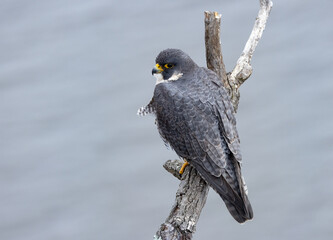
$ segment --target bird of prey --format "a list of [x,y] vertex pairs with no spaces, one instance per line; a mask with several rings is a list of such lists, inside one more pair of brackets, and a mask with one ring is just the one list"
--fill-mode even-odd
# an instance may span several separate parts
[[206,68],[200,67],[185,53],[178,49],[167,49],[159,53],[156,59],[156,64],[151,73],[157,78],[153,97],[148,105],[139,109],[138,114],[143,115],[154,113],[156,117],[156,123],[162,139],[183,159],[195,168],[203,179],[220,195],[229,211],[236,221],[242,223],[253,218],[253,211],[247,195],[247,187],[241,173],[241,163],[240,142],[236,126],[235,113],[228,94],[217,74]]

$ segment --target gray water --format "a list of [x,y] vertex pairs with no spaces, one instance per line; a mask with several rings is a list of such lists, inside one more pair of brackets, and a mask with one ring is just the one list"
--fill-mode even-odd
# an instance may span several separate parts
[[[214,10],[222,13],[222,39],[224,58],[228,71],[232,69],[251,31],[258,9],[258,1],[137,1],[83,0],[79,1],[1,0],[0,5],[0,235],[0,240],[117,239],[150,239],[169,213],[179,182],[162,168],[164,161],[178,157],[171,151],[166,149],[157,132],[153,117],[139,118],[136,114],[137,108],[147,103],[152,95],[155,79],[150,75],[156,54],[165,48],[174,47],[183,49],[201,66],[205,66],[203,10]],[[241,89],[241,100],[237,117],[243,155],[243,172],[246,178],[255,215],[254,220],[243,225],[236,223],[229,214],[221,199],[211,190],[193,239],[312,239],[331,239],[333,232],[333,83],[332,79],[333,35],[332,1],[276,0],[266,29],[253,58],[254,73]]]

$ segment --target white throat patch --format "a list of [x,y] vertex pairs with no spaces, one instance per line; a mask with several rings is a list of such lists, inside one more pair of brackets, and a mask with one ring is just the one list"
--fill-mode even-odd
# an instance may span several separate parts
[[179,73],[175,74],[177,73],[174,74],[168,79],[167,80],[163,79],[163,75],[160,73],[156,74],[154,74],[154,75],[156,79],[156,85],[157,85],[164,82],[175,81],[179,79],[179,78],[183,76],[183,73]]
[[164,81],[163,77],[161,73],[156,73],[154,74],[153,74],[156,79],[156,85],[160,83],[164,82]]

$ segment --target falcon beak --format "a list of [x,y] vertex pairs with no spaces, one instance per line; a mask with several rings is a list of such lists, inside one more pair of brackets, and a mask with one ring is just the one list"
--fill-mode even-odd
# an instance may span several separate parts
[[154,68],[152,70],[152,75],[161,73],[163,70],[163,68],[158,64],[156,64]]

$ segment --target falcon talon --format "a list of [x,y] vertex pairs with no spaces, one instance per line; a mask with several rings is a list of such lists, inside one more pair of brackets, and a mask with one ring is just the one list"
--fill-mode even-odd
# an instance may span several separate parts
[[[236,126],[235,112],[227,91],[216,73],[204,67],[200,67],[185,53],[178,49],[166,49],[158,54],[152,73],[156,78],[153,100],[149,104],[149,108],[144,108],[148,111],[155,114],[157,128],[163,140],[183,159],[187,159],[200,175],[221,197],[229,211],[236,221],[242,223],[253,218],[253,211],[247,195],[247,188],[244,180],[242,180],[241,167],[242,158],[240,151],[240,142]],[[186,161],[179,172],[181,175],[188,164]]]
[[185,161],[182,166],[180,170],[179,169],[179,174],[181,174],[182,175],[187,165],[188,165],[190,164],[186,161]]

